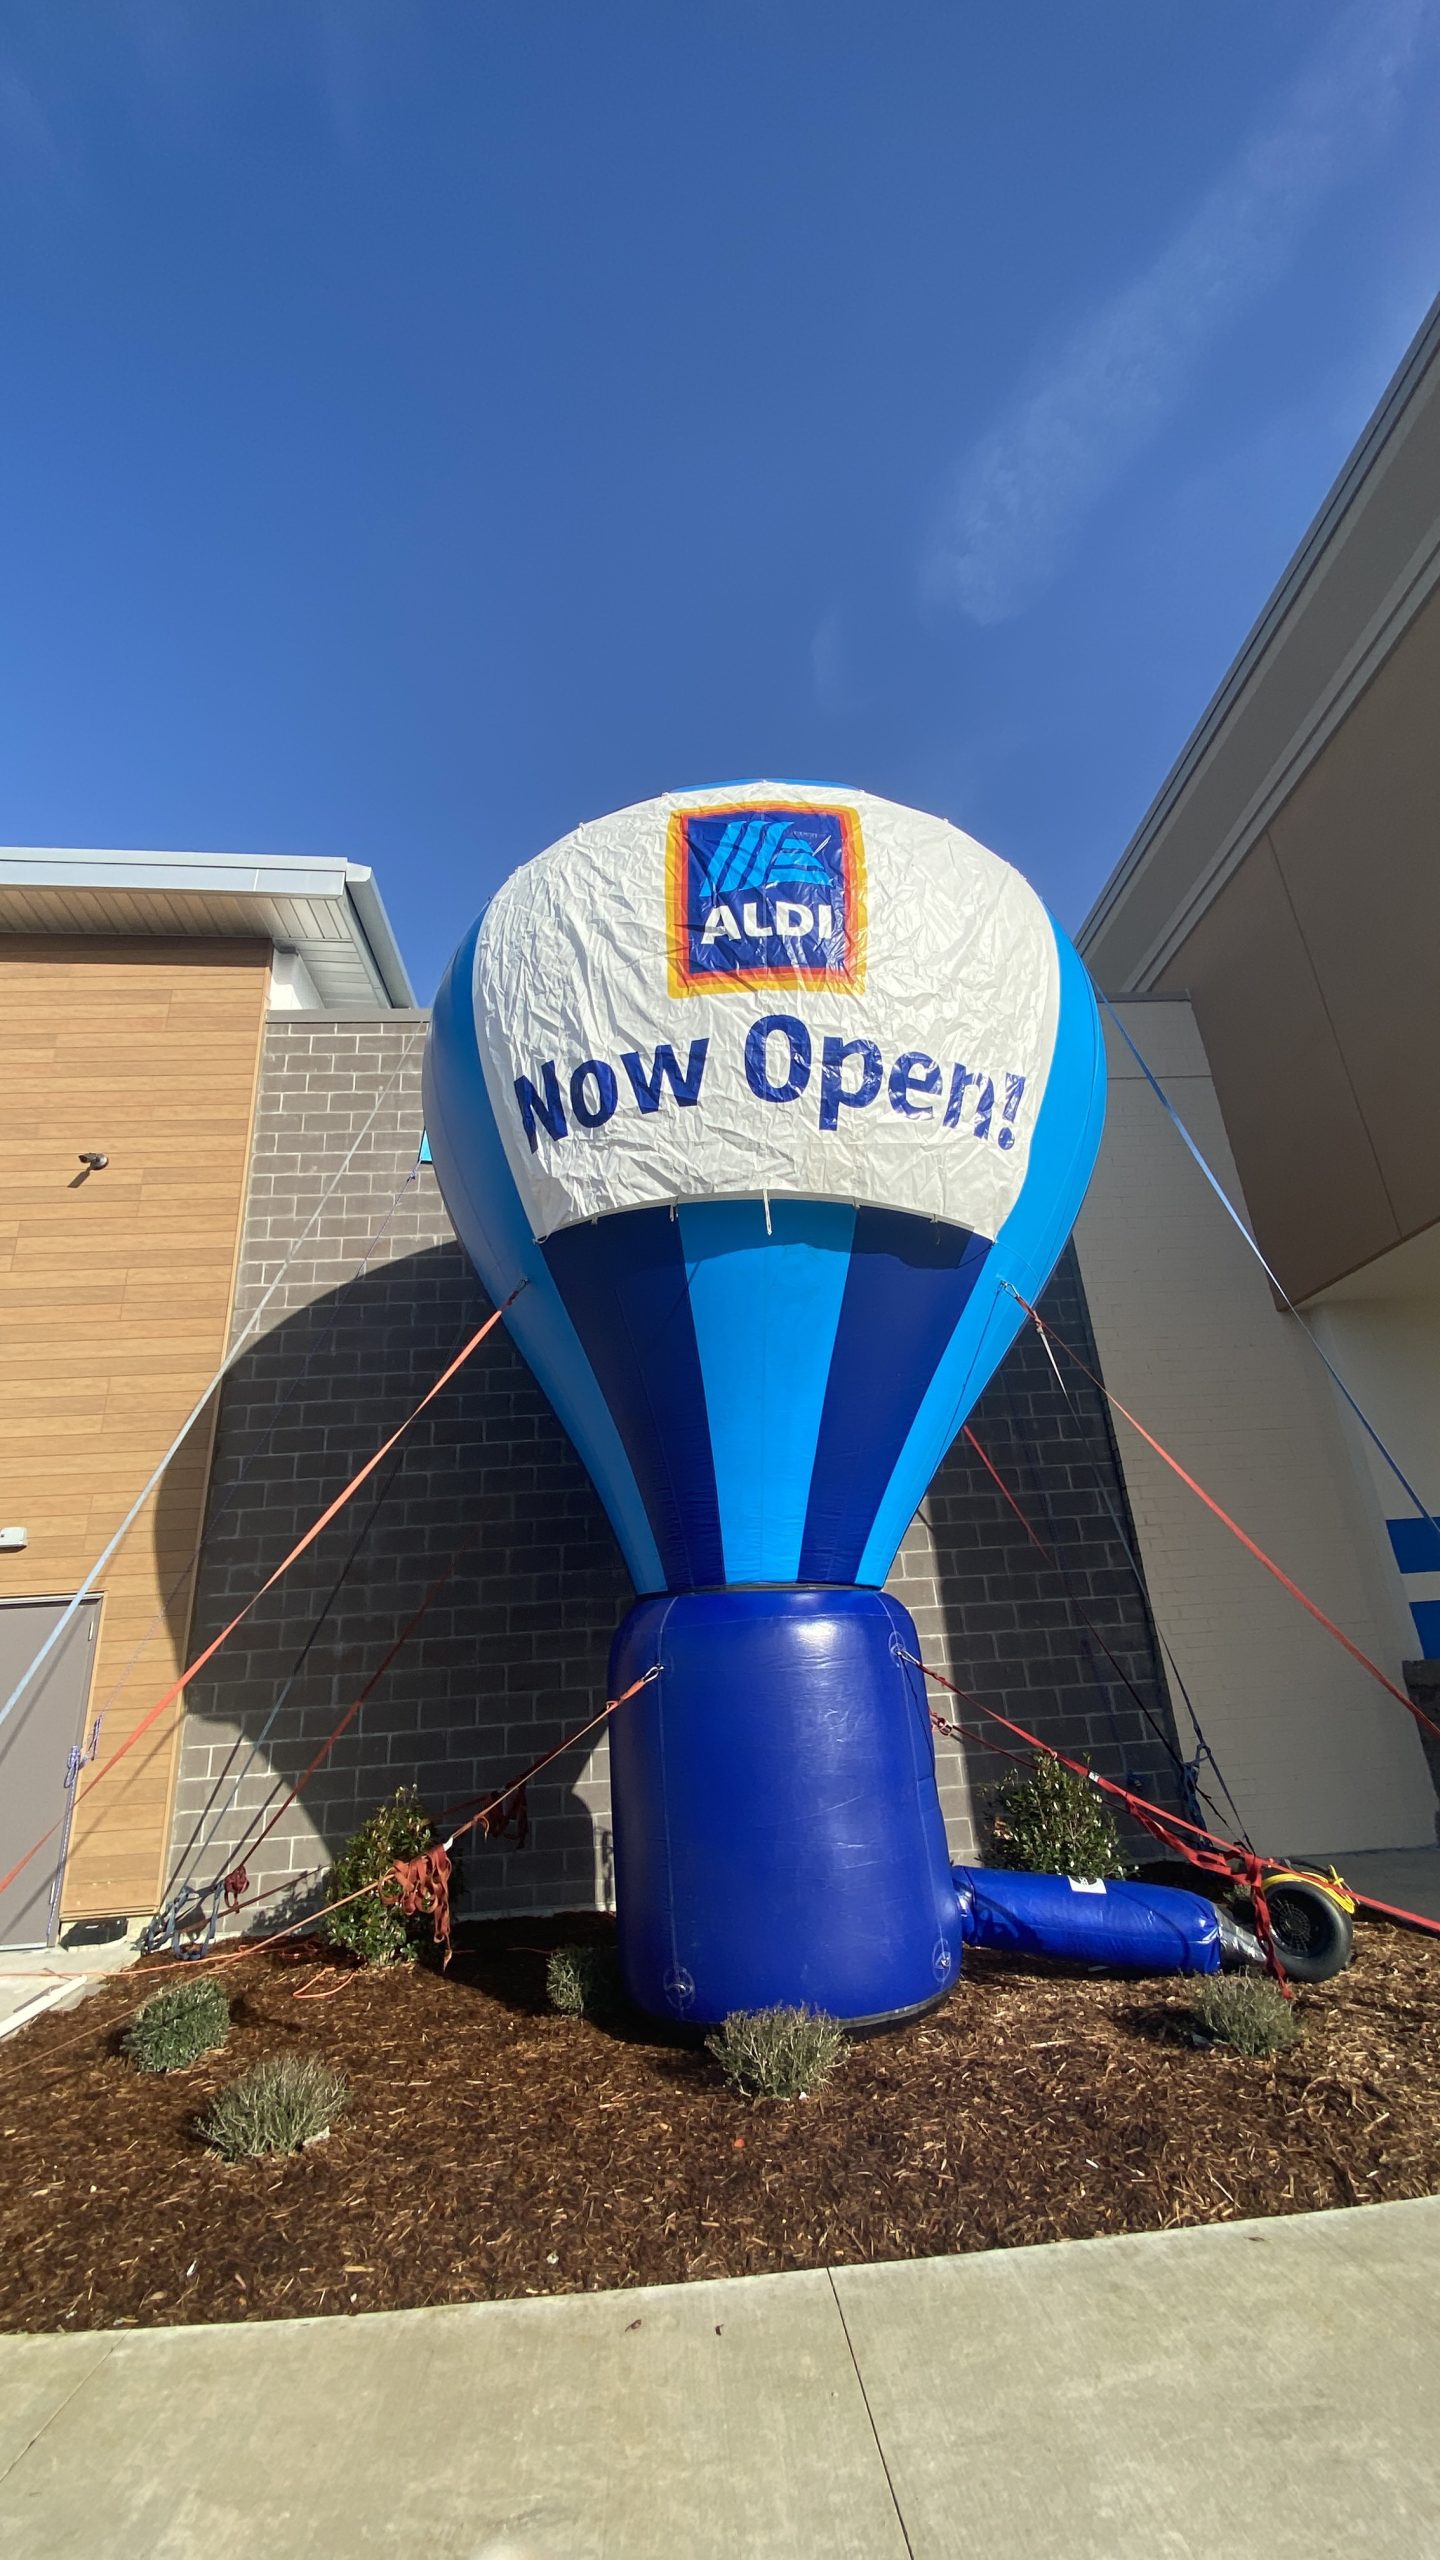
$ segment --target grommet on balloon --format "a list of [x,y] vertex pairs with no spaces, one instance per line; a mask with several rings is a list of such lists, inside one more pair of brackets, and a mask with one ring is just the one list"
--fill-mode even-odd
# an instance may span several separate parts
[[1012,1340],[1065,1243],[1092,1170],[1104,1117],[1104,1052],[1094,997],[1080,960],[1021,876],[949,823],[857,791],[762,782],[670,795],[581,828],[510,876],[459,948],[437,1000],[425,1067],[432,1157],[456,1229],[497,1304],[526,1283],[506,1321],[597,1484],[641,1596],[614,1641],[611,1695],[658,1660],[662,1674],[614,1720],[611,1737],[619,1943],[630,1995],[655,2016],[692,2027],[775,2002],[806,2003],[859,2026],[902,2019],[942,1997],[958,1971],[964,1932],[946,1847],[915,1627],[882,1585],[932,1474]]

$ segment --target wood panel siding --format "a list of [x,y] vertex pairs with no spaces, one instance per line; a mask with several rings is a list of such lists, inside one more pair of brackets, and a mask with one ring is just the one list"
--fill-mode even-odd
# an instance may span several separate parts
[[[28,1547],[0,1558],[0,1593],[16,1596],[76,1590],[225,1354],[245,1193],[271,949],[265,942],[136,940],[0,935],[0,1518],[28,1528]],[[102,1760],[182,1669],[214,1416],[198,1425],[100,1581],[104,1602],[90,1708],[103,1712]],[[161,1888],[179,1716],[177,1703],[98,1789],[81,1792],[63,1907],[68,1917],[149,1911]],[[85,1176],[81,1151],[104,1151],[109,1166]]]

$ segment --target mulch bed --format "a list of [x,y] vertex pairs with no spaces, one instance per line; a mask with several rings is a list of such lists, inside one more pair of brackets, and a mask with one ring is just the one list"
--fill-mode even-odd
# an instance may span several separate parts
[[[805,2102],[755,2105],[731,2093],[705,2053],[550,2015],[544,2001],[544,1949],[602,1934],[604,1923],[494,1923],[476,1932],[445,1977],[425,1965],[370,1974],[328,1972],[322,1950],[250,1955],[225,1970],[235,2018],[228,2048],[172,2078],[140,2076],[117,2049],[140,1984],[122,1976],[75,2010],[44,2017],[0,2046],[0,2324],[39,2331],[325,2314],[666,2282],[1010,2246],[1402,2198],[1440,2191],[1440,1945],[1378,1925],[1360,1929],[1354,1968],[1331,1985],[1298,1995],[1305,2035],[1274,2063],[1193,2044],[1184,1983],[1086,1978],[974,1956],[946,2007],[902,2031],[859,2043],[828,2088]],[[318,2053],[350,2075],[353,2102],[326,2141],[287,2159],[226,2166],[201,2146],[193,2122],[216,2088],[261,2054]]]

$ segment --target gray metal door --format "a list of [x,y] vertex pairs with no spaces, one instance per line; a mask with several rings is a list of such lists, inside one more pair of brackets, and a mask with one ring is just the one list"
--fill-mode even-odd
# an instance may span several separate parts
[[[64,1847],[71,1755],[82,1747],[100,1603],[86,1599],[57,1647],[0,1729],[0,1877],[54,1824],[57,1833],[0,1897],[0,1947],[44,1947],[58,1935],[58,1895],[55,1888]],[[64,1598],[0,1600],[0,1703],[7,1699],[68,1605]]]

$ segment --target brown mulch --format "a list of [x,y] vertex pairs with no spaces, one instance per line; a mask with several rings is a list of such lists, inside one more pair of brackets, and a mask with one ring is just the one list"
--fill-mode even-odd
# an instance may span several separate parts
[[[248,1956],[223,1972],[235,2006],[229,2046],[178,2076],[142,2077],[117,2049],[140,1986],[122,1976],[74,2011],[46,2015],[0,2047],[0,2326],[41,2330],[334,2313],[664,2282],[982,2249],[1418,2196],[1440,2191],[1440,1944],[1380,1926],[1363,1927],[1349,1973],[1298,1998],[1304,2036],[1274,2063],[1193,2044],[1184,1983],[1091,1979],[974,1956],[947,2005],[905,2030],[858,2043],[827,2090],[794,2105],[748,2103],[730,2092],[705,2053],[550,2015],[544,2004],[544,1948],[604,1931],[574,1920],[489,1924],[442,1975],[428,1966],[349,1975],[327,1970],[322,1951]],[[350,2075],[353,2103],[326,2141],[283,2160],[225,2166],[200,2144],[193,2123],[213,2092],[255,2058],[285,2050],[322,2055]]]

